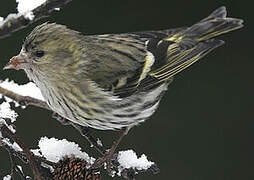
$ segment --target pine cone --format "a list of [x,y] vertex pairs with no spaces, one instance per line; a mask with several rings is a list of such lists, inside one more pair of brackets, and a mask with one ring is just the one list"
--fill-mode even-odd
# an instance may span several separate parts
[[87,164],[87,162],[85,160],[73,157],[65,157],[57,163],[54,167],[53,178],[55,180],[100,180],[100,172],[98,171],[87,170],[86,166]]

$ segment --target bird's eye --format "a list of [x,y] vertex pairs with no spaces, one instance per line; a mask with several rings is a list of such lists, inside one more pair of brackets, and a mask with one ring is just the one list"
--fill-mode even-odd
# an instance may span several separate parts
[[43,56],[44,56],[45,52],[40,50],[39,50],[35,52],[35,56],[39,57],[39,58]]

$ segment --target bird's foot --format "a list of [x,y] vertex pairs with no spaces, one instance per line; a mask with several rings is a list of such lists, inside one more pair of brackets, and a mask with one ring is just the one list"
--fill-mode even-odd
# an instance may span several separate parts
[[103,157],[99,158],[95,161],[91,167],[91,169],[98,169],[105,165],[106,168],[108,173],[111,174],[113,174],[113,170],[114,166],[113,165],[113,161],[115,161],[114,153],[113,155],[110,149]]
[[115,141],[109,151],[106,152],[103,157],[97,159],[91,167],[91,169],[98,169],[104,165],[106,162],[106,168],[109,174],[113,174],[113,167],[114,167],[112,163],[113,162],[115,161],[116,157],[114,154],[117,147],[121,141],[124,136],[125,136],[128,131],[128,129],[125,129],[121,131],[120,134],[119,138]]

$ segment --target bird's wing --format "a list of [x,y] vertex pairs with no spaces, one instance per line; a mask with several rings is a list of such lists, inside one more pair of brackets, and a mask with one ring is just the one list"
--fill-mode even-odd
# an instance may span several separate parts
[[96,82],[100,87],[112,87],[111,89],[114,95],[121,97],[125,97],[130,95],[137,91],[142,91],[153,88],[166,81],[171,80],[174,75],[188,67],[215,48],[223,44],[223,41],[214,39],[209,39],[219,35],[242,27],[242,20],[233,18],[227,18],[225,6],[216,10],[206,18],[188,28],[183,28],[160,31],[153,31],[132,33],[120,34],[112,34],[97,36],[91,36],[91,38],[95,38],[90,42],[96,42],[91,49],[93,57],[98,56],[93,61],[98,61],[96,66],[93,65],[96,63],[91,63],[94,67],[94,71],[90,73],[90,78]]
[[121,97],[125,97],[130,95],[138,89],[140,82],[148,77],[150,71],[165,64],[165,58],[167,54],[167,49],[172,42],[166,41],[158,45],[158,42],[164,39],[171,36],[180,31],[180,28],[161,31],[151,31],[120,34],[111,34],[92,36],[87,37],[89,42],[87,54],[92,59],[91,62],[86,64],[86,68],[90,79],[106,90],[112,91],[114,95]]

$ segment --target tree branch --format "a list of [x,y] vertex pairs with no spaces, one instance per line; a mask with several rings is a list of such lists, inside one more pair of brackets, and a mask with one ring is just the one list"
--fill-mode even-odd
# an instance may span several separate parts
[[6,125],[1,125],[0,130],[0,132],[5,133],[10,137],[19,145],[26,155],[26,156],[29,161],[30,166],[34,175],[36,180],[42,180],[42,179],[36,164],[35,161],[35,160],[32,153],[31,152],[19,138],[10,130],[9,129]]
[[19,30],[24,28],[30,24],[35,22],[39,20],[40,19],[47,17],[51,12],[55,10],[55,8],[60,8],[64,6],[66,4],[72,1],[73,0],[48,0],[40,6],[31,11],[33,12],[34,18],[31,20],[27,18],[23,15],[22,14],[18,14],[17,16],[10,17],[6,19],[0,27],[0,39],[8,36],[12,33]]
[[17,102],[21,105],[31,105],[39,107],[44,109],[51,110],[45,101],[40,100],[35,98],[33,98],[29,96],[23,96],[16,93],[8,90],[4,88],[0,87],[0,94],[9,98],[12,99]]

